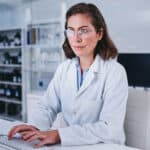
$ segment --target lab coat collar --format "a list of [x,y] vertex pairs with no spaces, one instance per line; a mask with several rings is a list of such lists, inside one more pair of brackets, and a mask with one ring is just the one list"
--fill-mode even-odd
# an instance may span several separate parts
[[[94,79],[96,75],[101,75],[99,74],[103,73],[103,69],[102,65],[103,67],[102,63],[104,62],[100,56],[98,54],[95,58],[94,62],[93,63],[90,67],[87,75],[85,79],[86,80],[84,80],[82,85],[77,93],[77,96],[81,94],[91,83]],[[74,64],[76,65],[80,64],[79,63],[77,56],[76,58],[73,58]]]
[[[90,66],[89,71],[92,72],[100,74],[104,72],[103,67],[104,60],[103,60],[99,54],[97,54],[92,65]],[[79,64],[79,59],[80,58],[76,57],[72,59],[75,65],[78,66]]]
[[95,59],[93,63],[90,67],[91,68],[89,68],[91,72],[98,73],[99,74],[103,73],[103,65],[102,67],[103,62],[102,57],[101,59],[100,55],[96,55]]

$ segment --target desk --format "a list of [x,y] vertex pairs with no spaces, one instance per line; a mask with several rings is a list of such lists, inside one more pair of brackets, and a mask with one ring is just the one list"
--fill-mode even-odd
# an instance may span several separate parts
[[[113,144],[96,144],[96,145],[80,146],[60,146],[62,145],[52,146],[42,147],[36,150],[38,150],[139,150],[134,148],[119,145]],[[9,148],[9,147],[7,148],[6,146],[6,148],[2,145],[0,143],[0,150],[17,150],[15,149],[20,150],[35,150],[33,147],[28,148],[30,147],[15,148],[17,149],[13,148]],[[17,146],[17,141],[16,144]]]
[[[125,146],[114,144],[96,144],[94,145],[77,146],[63,146],[59,145],[49,146],[50,147],[46,146],[39,149],[43,150],[138,150],[138,149]],[[15,145],[16,147],[20,147],[16,150],[32,150],[33,149],[33,145],[32,143],[28,143],[24,141],[20,140],[22,139],[15,138],[17,139],[13,139],[9,141],[8,140],[8,145]],[[12,126],[17,124],[17,122],[11,122],[0,119],[0,135],[6,135]],[[3,137],[0,137],[0,142],[4,141],[3,140]],[[6,149],[7,150],[14,150],[16,149],[7,148]],[[2,144],[1,146],[0,144],[0,150],[6,150],[3,148],[1,148]]]
[[78,146],[64,147],[59,147],[61,148],[57,150],[138,150],[134,148],[130,148],[128,147],[115,144],[97,144],[95,145],[82,146]]

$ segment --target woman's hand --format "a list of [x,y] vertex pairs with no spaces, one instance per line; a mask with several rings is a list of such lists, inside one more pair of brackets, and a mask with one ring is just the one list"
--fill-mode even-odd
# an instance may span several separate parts
[[8,139],[11,139],[16,133],[20,133],[22,136],[23,137],[29,133],[34,131],[38,131],[38,129],[34,126],[22,124],[23,125],[18,125],[13,127],[9,132],[8,135]]
[[49,131],[32,131],[25,136],[24,135],[24,140],[25,140],[29,142],[36,140],[40,140],[40,142],[34,146],[37,148],[41,147],[41,146],[50,144],[51,145],[55,144],[60,143],[60,139],[59,134],[57,130],[53,130]]

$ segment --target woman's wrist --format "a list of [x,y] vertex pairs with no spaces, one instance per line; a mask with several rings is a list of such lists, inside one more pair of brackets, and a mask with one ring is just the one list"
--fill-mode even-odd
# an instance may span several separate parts
[[50,132],[53,132],[55,134],[56,142],[57,143],[61,143],[60,135],[59,134],[58,130],[54,130]]

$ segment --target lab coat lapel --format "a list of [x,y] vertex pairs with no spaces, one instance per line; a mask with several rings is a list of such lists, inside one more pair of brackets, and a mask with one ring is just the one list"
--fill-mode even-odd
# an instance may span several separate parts
[[95,58],[94,62],[93,63],[89,69],[87,76],[86,76],[84,81],[83,82],[83,83],[79,90],[77,95],[81,94],[89,85],[90,87],[90,85],[94,79],[96,75],[101,73],[100,68],[101,68],[100,65],[100,57],[98,54]]
[[77,91],[78,91],[77,84],[77,73],[76,66],[78,62],[77,58],[74,58],[73,61],[73,65],[71,69],[69,74],[69,78],[70,82],[69,81],[70,85],[71,86],[69,86],[75,95],[76,95]]
[[78,92],[77,95],[79,95],[90,85],[93,80],[95,75],[94,74],[93,72],[88,72],[88,74],[83,82],[83,83]]

